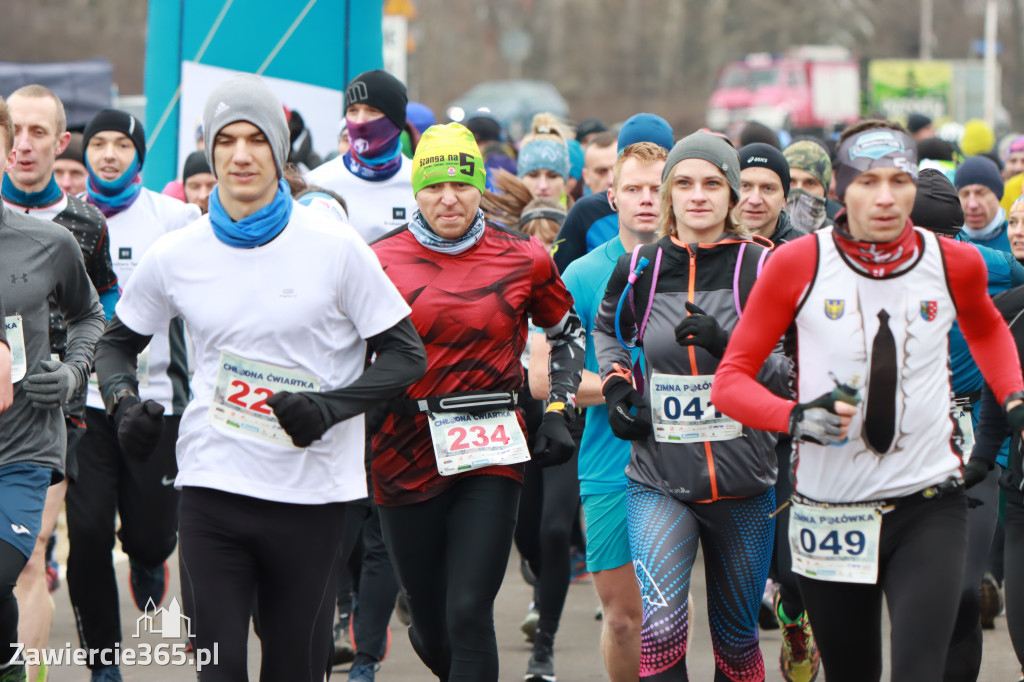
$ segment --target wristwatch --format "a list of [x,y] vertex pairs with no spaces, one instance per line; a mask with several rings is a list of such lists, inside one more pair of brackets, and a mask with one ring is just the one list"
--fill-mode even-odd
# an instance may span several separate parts
[[573,407],[569,406],[563,401],[552,401],[547,404],[545,411],[545,414],[555,412],[560,412],[568,422],[574,421],[576,415],[576,411]]

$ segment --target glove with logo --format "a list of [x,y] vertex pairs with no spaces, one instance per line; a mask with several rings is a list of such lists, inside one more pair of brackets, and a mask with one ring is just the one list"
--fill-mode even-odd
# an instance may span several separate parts
[[724,354],[730,335],[722,328],[714,317],[705,313],[702,309],[690,302],[686,302],[685,307],[689,314],[675,327],[675,336],[677,343],[681,346],[687,346],[696,345],[704,348],[711,354],[717,358],[721,358]]
[[964,486],[968,489],[982,482],[987,477],[988,473],[993,467],[992,463],[977,457],[971,457],[963,467],[963,476]]
[[833,392],[828,392],[808,403],[799,403],[792,410],[789,421],[789,433],[795,440],[825,445],[837,444],[846,439],[842,434],[841,419],[834,411],[834,403],[836,399]]
[[266,404],[271,407],[281,426],[292,439],[294,446],[301,448],[307,447],[322,436],[328,427],[319,407],[311,400],[303,395],[286,391],[282,391],[275,394],[266,400]]
[[542,467],[555,466],[563,464],[571,458],[576,446],[568,427],[568,421],[564,413],[559,410],[545,413],[541,424],[536,431],[532,452],[532,460]]
[[127,395],[118,402],[114,417],[115,430],[120,448],[126,455],[143,460],[149,457],[155,449],[161,436],[164,425],[164,407],[151,399],[143,402],[135,395]]
[[[621,439],[635,441],[644,440],[650,436],[652,429],[649,412],[649,406],[645,399],[634,389],[630,382],[620,376],[614,376],[606,381],[602,389],[609,415],[609,424],[615,436]],[[636,413],[632,414],[629,408],[636,408]]]
[[35,408],[47,410],[59,408],[70,399],[79,386],[79,382],[74,371],[71,366],[56,360],[45,360],[40,363],[40,371],[28,376],[23,383],[23,388],[28,399]]

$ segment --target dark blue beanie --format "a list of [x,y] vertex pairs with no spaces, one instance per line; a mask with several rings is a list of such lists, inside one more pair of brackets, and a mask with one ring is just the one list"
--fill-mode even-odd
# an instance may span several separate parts
[[639,142],[652,142],[668,150],[674,146],[674,138],[671,126],[662,117],[648,113],[638,113],[626,120],[620,128],[618,135],[617,152],[621,153],[627,146]]
[[1004,184],[998,167],[995,162],[985,156],[973,156],[966,159],[955,171],[954,182],[955,187],[958,192],[966,186],[977,184],[987,187],[995,194],[997,198],[1001,199],[1004,191]]

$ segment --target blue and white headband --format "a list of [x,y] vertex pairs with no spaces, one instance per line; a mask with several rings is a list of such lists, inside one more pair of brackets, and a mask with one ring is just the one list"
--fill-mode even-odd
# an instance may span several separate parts
[[570,170],[570,161],[568,148],[565,143],[552,140],[536,140],[527,143],[520,149],[517,160],[517,175],[521,178],[536,170],[552,170],[564,179],[568,179]]
[[893,167],[909,174],[916,184],[918,173],[917,145],[912,137],[900,131],[888,128],[870,128],[848,138],[840,145],[835,166],[836,194],[842,200],[849,185],[859,174],[871,169]]

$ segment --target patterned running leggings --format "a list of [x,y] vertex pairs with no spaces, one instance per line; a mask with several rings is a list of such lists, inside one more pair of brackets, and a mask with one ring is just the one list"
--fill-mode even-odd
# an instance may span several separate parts
[[768,516],[775,509],[773,488],[753,497],[721,500],[709,503],[685,503],[642,484],[630,482],[627,491],[628,528],[632,558],[643,600],[643,614],[640,677],[644,680],[687,680],[686,655],[688,623],[687,598],[699,541],[703,549],[707,589],[708,617],[716,664],[715,681],[756,682],[766,678],[758,637],[757,615],[769,567],[774,531],[774,520]]

